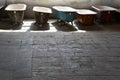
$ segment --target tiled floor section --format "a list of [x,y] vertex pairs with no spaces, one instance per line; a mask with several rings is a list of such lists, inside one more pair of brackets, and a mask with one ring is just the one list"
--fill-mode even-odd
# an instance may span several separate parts
[[[4,32],[0,32],[0,80],[120,80],[120,33],[120,29],[118,30],[111,30],[91,31],[77,31],[65,32],[57,31],[49,32],[50,30],[49,31],[41,32],[28,31],[22,32],[13,31],[9,32],[9,31]],[[106,28],[105,25],[104,28]]]

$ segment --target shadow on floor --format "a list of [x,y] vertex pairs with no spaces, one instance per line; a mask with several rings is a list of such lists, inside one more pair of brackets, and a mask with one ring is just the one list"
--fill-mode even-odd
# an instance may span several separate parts
[[36,23],[32,23],[30,27],[30,30],[36,30],[34,31],[45,30],[49,30],[50,28],[50,27],[48,23],[43,25],[37,25]]
[[13,24],[9,22],[11,21],[7,20],[2,20],[4,21],[0,21],[0,29],[7,30],[20,30],[22,28],[22,24]]
[[77,29],[73,26],[67,23],[63,22],[55,22],[51,24],[59,31],[77,31]]
[[107,30],[116,31],[120,31],[120,23],[112,23],[110,24],[104,24],[105,29]]
[[78,22],[79,21],[74,21],[75,26],[78,27],[79,30],[83,30],[92,31],[99,31],[104,30],[103,27],[96,25],[97,24],[91,25],[83,25]]

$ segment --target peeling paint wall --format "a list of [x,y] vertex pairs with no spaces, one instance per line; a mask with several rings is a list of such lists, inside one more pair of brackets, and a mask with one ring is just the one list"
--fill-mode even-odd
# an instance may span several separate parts
[[105,5],[108,0],[7,0],[7,4],[14,3],[23,3],[27,4],[28,8],[27,6],[27,11],[25,12],[25,16],[28,17],[34,17],[34,14],[32,10],[33,6],[38,5],[39,6],[43,6],[50,7],[51,9],[52,6],[59,5],[63,5],[70,6],[76,8],[89,8],[93,5],[97,5],[104,4],[105,2]]

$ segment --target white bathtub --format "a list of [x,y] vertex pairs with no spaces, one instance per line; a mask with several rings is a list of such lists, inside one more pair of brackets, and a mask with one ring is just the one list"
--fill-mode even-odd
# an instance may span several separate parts
[[107,23],[105,22],[109,23],[113,21],[114,15],[116,11],[116,8],[111,7],[109,6],[99,5],[97,6],[92,6],[92,7],[96,12],[97,10],[98,16],[98,18],[100,22]]
[[25,4],[10,4],[5,8],[6,12],[7,10],[10,18],[10,21],[14,24],[19,24],[23,23],[24,13],[24,12],[26,9],[27,5]]
[[6,8],[5,10],[10,11],[22,11],[26,10],[26,6],[27,8],[26,4],[9,4]]
[[46,7],[35,6],[34,5],[33,10],[35,14],[36,25],[42,25],[47,24],[49,17],[49,16],[52,12],[52,10],[51,9]]

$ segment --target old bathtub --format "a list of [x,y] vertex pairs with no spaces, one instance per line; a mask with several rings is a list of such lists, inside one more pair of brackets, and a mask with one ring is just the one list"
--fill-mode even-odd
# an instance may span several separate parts
[[53,9],[53,13],[61,20],[67,22],[73,22],[74,18],[75,20],[76,14],[76,9],[66,6],[54,6],[52,7]]
[[92,7],[96,12],[97,10],[98,15],[99,16],[97,16],[101,23],[102,22],[111,22],[113,20],[113,16],[116,10],[115,8],[108,6],[104,6],[100,5],[98,6],[92,6]]
[[93,24],[97,13],[93,11],[85,9],[79,9],[77,12],[77,21],[84,25],[92,25]]
[[25,11],[27,6],[25,5],[27,4],[10,4],[5,8],[6,12],[7,10],[10,18],[10,21],[14,24],[19,24],[23,23],[24,14],[24,10]]
[[52,12],[53,11],[49,8],[45,7],[34,6],[33,9],[33,10],[35,13],[35,15],[36,25],[40,25],[45,24],[48,22],[49,16]]

